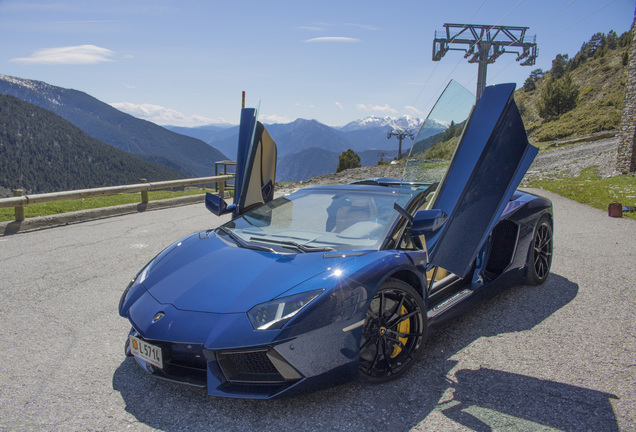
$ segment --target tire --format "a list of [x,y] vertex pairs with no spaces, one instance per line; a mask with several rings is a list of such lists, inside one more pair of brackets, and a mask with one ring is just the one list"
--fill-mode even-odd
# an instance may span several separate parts
[[550,273],[553,249],[553,229],[551,220],[547,215],[543,215],[538,221],[534,231],[532,243],[527,266],[527,270],[526,283],[533,285],[538,285],[544,283],[547,279]]
[[360,349],[360,377],[365,381],[373,383],[382,383],[396,378],[405,373],[415,362],[421,353],[427,333],[426,308],[424,302],[418,292],[408,284],[400,280],[390,278],[384,283],[370,303],[363,328]]

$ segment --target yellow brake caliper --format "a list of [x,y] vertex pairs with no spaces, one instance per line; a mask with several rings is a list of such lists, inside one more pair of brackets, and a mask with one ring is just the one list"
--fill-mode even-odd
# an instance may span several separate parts
[[[398,324],[397,331],[404,334],[409,333],[410,329],[410,319],[406,319]],[[394,358],[403,350],[397,343],[393,347],[393,351],[390,356],[390,358]],[[398,337],[398,339],[404,346],[409,338],[406,337]],[[407,314],[407,309],[402,305],[400,312],[400,316]]]

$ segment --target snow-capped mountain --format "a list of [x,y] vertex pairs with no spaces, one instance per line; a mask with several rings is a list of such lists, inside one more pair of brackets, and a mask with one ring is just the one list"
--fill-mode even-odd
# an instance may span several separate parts
[[[23,88],[24,94],[37,94],[40,99],[47,102],[52,106],[61,105],[60,88],[51,85],[45,82],[26,79],[0,74],[0,80],[17,88]],[[33,103],[32,101],[22,97],[28,102]],[[15,96],[19,97],[21,96],[15,95]]]
[[386,117],[370,116],[366,117],[351,122],[338,129],[347,132],[364,129],[383,127],[387,127],[405,129],[410,129],[416,131],[421,127],[423,120],[418,118],[405,115],[401,117],[397,117],[385,116]]

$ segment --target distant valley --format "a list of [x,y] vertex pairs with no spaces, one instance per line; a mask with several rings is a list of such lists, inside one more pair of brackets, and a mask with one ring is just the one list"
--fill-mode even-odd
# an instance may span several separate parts
[[[342,127],[331,127],[314,120],[298,119],[288,124],[266,124],[266,128],[277,144],[278,152],[277,181],[285,182],[294,181],[303,181],[315,176],[335,172],[340,154],[348,149],[354,150],[361,158],[362,165],[375,165],[381,160],[393,160],[398,154],[398,142],[396,138],[388,139],[386,134],[395,128],[409,129],[416,133],[422,123],[421,119],[405,116],[400,118],[386,117],[369,117],[352,122]],[[226,128],[215,126],[206,126],[189,128],[166,126],[167,129],[203,140],[235,160],[238,135],[238,126]],[[406,152],[412,144],[411,140],[407,139],[402,142],[402,151]],[[443,129],[442,125],[438,128],[432,128],[431,133]]]

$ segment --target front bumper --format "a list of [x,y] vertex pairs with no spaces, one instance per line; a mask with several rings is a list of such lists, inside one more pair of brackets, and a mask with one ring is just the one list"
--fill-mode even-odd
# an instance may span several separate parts
[[[305,378],[285,360],[275,349],[268,347],[246,350],[225,350],[217,352],[205,349],[202,344],[197,344],[166,342],[144,338],[133,328],[129,334],[161,348],[163,355],[163,368],[159,368],[137,357],[133,357],[141,368],[151,375],[164,380],[205,388],[211,383],[208,393],[212,395],[242,397],[269,398],[275,396]],[[127,339],[126,354],[132,356]]]
[[[158,303],[149,295],[146,299],[133,305],[128,316],[133,326],[129,334],[161,348],[164,366],[160,369],[136,357],[136,362],[148,373],[158,378],[180,383],[206,388],[208,394],[216,396],[250,398],[272,398],[311,391],[356,378],[358,374],[358,351],[361,327],[347,329],[363,318],[356,316],[329,323],[321,322],[314,326],[309,323],[290,329],[259,331],[254,330],[245,314],[218,314],[183,311]],[[163,318],[153,323],[153,318],[159,311],[165,314]],[[131,356],[130,349],[126,345],[126,354]]]

